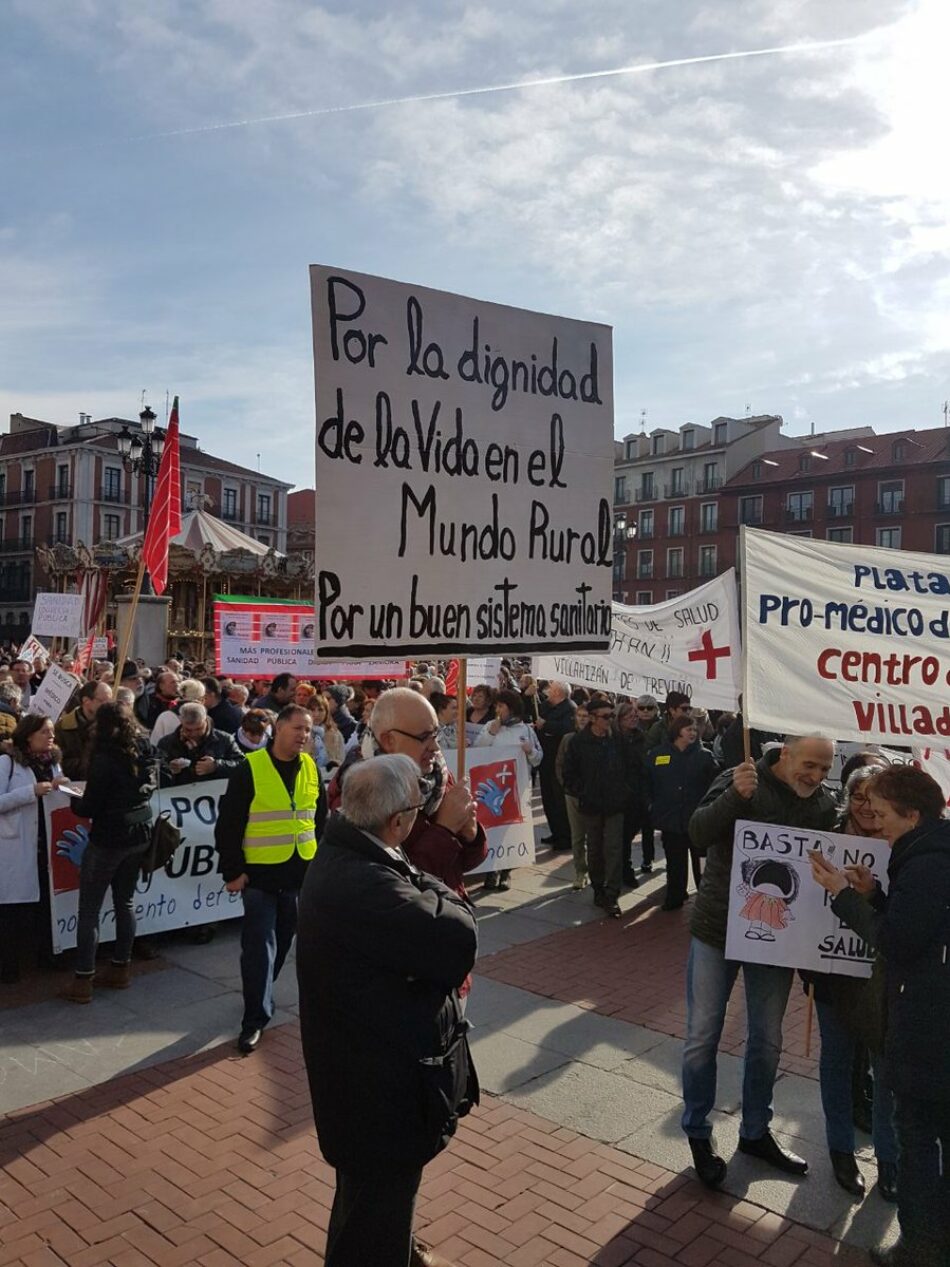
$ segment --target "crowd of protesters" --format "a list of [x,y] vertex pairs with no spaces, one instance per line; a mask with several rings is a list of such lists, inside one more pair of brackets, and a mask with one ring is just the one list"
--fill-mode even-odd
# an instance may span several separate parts
[[[739,1150],[795,1177],[809,1166],[771,1133],[772,1101],[792,969],[728,961],[724,951],[734,822],[744,819],[885,839],[892,848],[887,895],[866,869],[813,860],[814,880],[828,891],[835,913],[878,953],[870,980],[802,974],[815,996],[821,1041],[820,1089],[834,1178],[857,1200],[866,1187],[855,1157],[855,1124],[871,1127],[881,1196],[898,1204],[902,1241],[875,1257],[881,1263],[950,1263],[950,1189],[942,1159],[950,1153],[950,832],[941,791],[929,776],[867,750],[846,763],[840,796],[827,789],[835,745],[819,734],[789,738],[751,732],[751,759],[746,759],[741,713],[708,714],[680,692],[630,699],[532,678],[525,664],[505,661],[496,684],[477,683],[463,701],[446,688],[446,665],[420,663],[404,682],[320,682],[282,673],[267,682],[235,682],[173,656],[153,669],[139,662],[97,665],[57,723],[28,709],[45,665],[14,659],[0,667],[0,980],[17,981],[23,946],[33,942],[42,968],[61,967],[51,945],[46,829],[41,800],[53,790],[80,783],[74,809],[92,823],[64,846],[80,869],[77,947],[65,999],[89,1003],[97,986],[128,988],[135,932],[133,892],[152,834],[152,790],[212,779],[227,780],[215,831],[223,883],[243,899],[241,1051],[254,1052],[274,1011],[273,987],[305,911],[301,939],[339,964],[332,975],[299,965],[304,1043],[320,1140],[339,1180],[327,1261],[346,1265],[385,1236],[407,1245],[415,1265],[442,1261],[411,1237],[411,1209],[423,1166],[446,1142],[479,1093],[467,1052],[464,1013],[475,947],[474,896],[464,878],[486,860],[487,844],[468,785],[455,783],[442,755],[464,727],[468,746],[519,748],[538,783],[547,827],[542,843],[571,856],[573,889],[618,920],[622,892],[638,886],[633,843],[639,840],[641,877],[654,871],[658,837],[666,859],[662,912],[681,911],[691,894],[683,1126],[701,1182],[718,1188],[727,1173],[712,1136],[717,1056],[727,1005],[741,966],[748,1026]],[[455,1079],[432,1087],[440,1108],[423,1135],[383,1097],[360,1099],[361,1007],[379,1010],[385,997],[409,1044],[437,1043],[436,1063]],[[391,1118],[392,1147],[404,1161],[388,1187],[367,1191],[346,1114]],[[111,887],[116,938],[108,965],[96,972],[100,908]],[[367,957],[340,902],[378,929],[380,958]],[[389,964],[405,961],[417,986],[388,995]],[[335,1046],[319,1042],[329,1016],[338,1022],[356,1008]],[[480,891],[510,887],[511,871],[490,870]],[[378,1083],[383,1052],[366,1057]],[[404,925],[392,904],[406,903]]]

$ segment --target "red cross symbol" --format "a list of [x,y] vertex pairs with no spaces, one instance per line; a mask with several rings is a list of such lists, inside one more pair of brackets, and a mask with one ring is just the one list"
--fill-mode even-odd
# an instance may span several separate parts
[[688,653],[688,661],[705,661],[707,679],[717,680],[717,658],[731,655],[731,647],[718,648],[713,645],[711,630],[707,630],[702,633],[701,648]]

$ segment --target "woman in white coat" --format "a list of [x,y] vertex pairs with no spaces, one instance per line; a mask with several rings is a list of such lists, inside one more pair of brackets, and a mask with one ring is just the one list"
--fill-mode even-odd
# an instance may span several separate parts
[[[25,908],[39,903],[45,894],[48,903],[47,841],[41,801],[48,793],[68,781],[62,774],[54,744],[54,726],[50,719],[37,714],[26,714],[18,723],[12,735],[12,754],[0,754],[0,981],[6,984],[17,982],[20,974],[18,948],[25,931]],[[47,927],[38,929],[41,958],[50,957],[50,931]],[[43,909],[39,917],[48,923],[49,910]]]
[[[507,747],[520,747],[524,753],[530,770],[538,767],[542,759],[542,752],[535,729],[523,720],[523,698],[517,691],[501,690],[495,694],[495,718],[484,727],[484,734],[491,737],[489,741],[492,746]],[[506,890],[510,888],[510,868],[485,874],[484,888]],[[482,746],[484,740],[480,740],[477,746]]]

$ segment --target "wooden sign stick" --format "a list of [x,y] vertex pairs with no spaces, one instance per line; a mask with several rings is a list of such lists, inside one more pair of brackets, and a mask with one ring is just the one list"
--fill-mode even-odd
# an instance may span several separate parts
[[467,675],[467,661],[466,657],[460,657],[458,680],[456,689],[457,711],[457,767],[456,776],[457,782],[462,783],[465,777],[466,727]]
[[116,663],[116,674],[115,679],[118,684],[121,680],[122,669],[127,658],[132,639],[132,635],[137,607],[143,583],[145,570],[145,561],[141,558],[129,610],[129,618]]

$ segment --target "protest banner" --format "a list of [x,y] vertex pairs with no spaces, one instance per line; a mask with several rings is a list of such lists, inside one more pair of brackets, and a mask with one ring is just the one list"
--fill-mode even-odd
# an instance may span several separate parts
[[290,672],[299,677],[333,679],[366,679],[402,677],[407,673],[404,659],[377,659],[341,662],[315,662],[313,645],[315,617],[312,606],[279,599],[216,595],[214,601],[215,673],[238,680],[259,678],[270,679],[283,672]]
[[[465,770],[476,804],[477,818],[486,831],[488,843],[488,857],[470,874],[482,874],[490,871],[533,865],[535,860],[534,832],[531,809],[531,781],[526,759],[520,746],[495,745],[485,748],[465,748]],[[448,769],[455,769],[457,752],[447,749],[443,753]]]
[[817,728],[832,738],[915,745],[950,738],[950,701],[946,700],[950,673],[950,574],[945,557],[858,545],[831,543],[743,528],[741,540],[745,651],[744,702],[748,725],[782,733],[811,733]]
[[497,687],[501,666],[501,656],[492,657],[469,657],[467,665],[467,680],[469,693],[474,685],[489,684],[493,689]]
[[725,953],[725,959],[860,977],[869,977],[874,953],[860,937],[840,922],[831,909],[831,895],[812,878],[807,851],[818,850],[839,868],[860,863],[869,868],[886,890],[889,849],[887,841],[741,820],[735,826]]
[[637,607],[614,603],[610,652],[603,655],[537,656],[534,662],[535,676],[630,696],[649,694],[662,701],[670,690],[683,691],[699,706],[715,709],[735,709],[738,699],[741,658],[738,611],[734,569],[730,569],[717,578],[679,597],[652,605]]
[[942,748],[926,748],[914,749],[912,763],[929,775],[940,785],[948,805],[950,805],[950,747]]
[[80,684],[79,679],[52,662],[48,667],[38,688],[31,697],[27,711],[47,717],[54,722],[58,720],[76,689]]
[[31,632],[21,645],[17,653],[17,658],[30,661],[32,664],[37,658],[49,659],[49,649]]
[[36,595],[32,625],[32,632],[37,635],[72,638],[79,638],[82,632],[83,595],[76,593],[41,592]]
[[316,603],[318,660],[377,654],[384,647],[408,656],[604,651],[609,647],[613,538],[613,418],[611,333],[609,327],[544,315],[346,271],[312,265],[311,282],[315,368],[317,551]]
[[[218,779],[157,790],[152,798],[153,812],[171,811],[171,822],[183,832],[182,844],[164,868],[137,884],[134,902],[139,936],[236,917],[244,913],[240,895],[226,892],[214,843],[214,826],[227,781]],[[62,792],[52,792],[43,799],[49,855],[52,939],[55,953],[76,946],[78,908],[79,868],[88,840],[88,821],[74,815],[71,800]],[[111,896],[108,892],[100,916],[100,936],[103,941],[115,940],[115,922]]]

